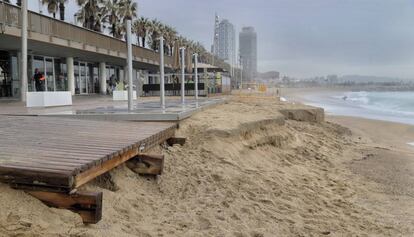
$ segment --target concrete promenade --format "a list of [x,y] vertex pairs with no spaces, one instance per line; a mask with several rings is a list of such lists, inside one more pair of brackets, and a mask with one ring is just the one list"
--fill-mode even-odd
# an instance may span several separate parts
[[111,120],[134,121],[178,121],[187,118],[196,112],[207,107],[225,102],[225,97],[203,98],[199,98],[198,103],[192,98],[186,98],[186,104],[183,106],[180,101],[179,97],[170,97],[166,98],[166,107],[164,111],[160,106],[159,97],[151,97],[139,98],[137,103],[134,101],[135,108],[132,112],[128,112],[127,101],[113,101],[111,97],[107,96],[78,96],[74,97],[72,106],[53,107],[41,108],[26,108],[24,104],[20,102],[12,102],[0,101],[0,115],[40,116],[70,118],[100,120]]

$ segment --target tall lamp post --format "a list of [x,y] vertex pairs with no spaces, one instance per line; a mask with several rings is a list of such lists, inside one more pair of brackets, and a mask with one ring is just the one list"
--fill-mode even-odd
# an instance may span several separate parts
[[27,59],[28,61],[27,51],[28,47],[27,42],[27,33],[28,21],[27,4],[27,0],[22,0],[21,12],[22,14],[21,41],[21,69],[20,67],[21,76],[20,81],[21,79],[21,99],[24,103],[26,100],[26,93],[28,89],[28,85],[27,64]]
[[181,102],[184,106],[185,102],[185,48],[183,47],[180,48],[181,56]]
[[133,109],[133,81],[132,74],[133,76],[132,53],[132,45],[131,20],[127,20],[126,24],[127,38],[127,57],[128,77],[128,111],[132,111]]
[[164,79],[165,81],[164,74],[164,39],[162,35],[159,40],[160,40],[160,50],[159,48],[160,54],[160,97],[161,101],[160,101],[162,109],[165,109],[165,86]]
[[238,88],[242,90],[243,86],[242,88],[243,80],[243,60],[241,55],[240,58],[240,67],[241,71],[240,76],[240,85],[239,87],[241,88]]
[[195,95],[196,103],[198,103],[198,55],[196,52],[194,55],[194,64],[195,80]]

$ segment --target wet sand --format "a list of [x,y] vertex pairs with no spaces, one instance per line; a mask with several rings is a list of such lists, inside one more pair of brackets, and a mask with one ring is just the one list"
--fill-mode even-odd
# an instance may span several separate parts
[[364,195],[358,195],[357,202],[366,208],[383,213],[383,217],[408,227],[407,233],[402,236],[410,236],[414,235],[414,147],[406,144],[414,139],[414,126],[396,123],[358,118],[353,117],[335,116],[329,116],[328,121],[334,122],[350,128],[353,133],[354,140],[358,141],[358,146],[354,149],[363,156],[359,159],[355,159],[349,162],[348,168],[357,176],[354,177],[360,185],[364,187]]

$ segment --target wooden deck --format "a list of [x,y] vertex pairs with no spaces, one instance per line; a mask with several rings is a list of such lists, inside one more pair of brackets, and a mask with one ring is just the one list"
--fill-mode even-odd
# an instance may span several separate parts
[[174,136],[177,125],[173,123],[129,122],[115,122],[95,121],[29,116],[0,116],[0,180],[9,183],[13,186],[34,190],[52,190],[52,192],[61,192],[68,193],[104,173],[159,144]]

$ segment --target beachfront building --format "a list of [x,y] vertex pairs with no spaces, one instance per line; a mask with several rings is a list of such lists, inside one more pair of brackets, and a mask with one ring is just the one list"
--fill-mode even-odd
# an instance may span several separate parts
[[[19,68],[21,57],[21,8],[1,1],[0,6],[0,99],[26,99],[21,93],[25,91],[32,92],[36,90],[33,80],[34,70],[38,69],[45,77],[44,87],[45,91],[70,91],[72,95],[107,94],[110,80],[121,81],[126,80],[126,67],[127,47],[124,41],[62,21],[30,11],[28,13],[28,59],[27,78],[21,78],[21,68]],[[145,48],[133,45],[133,80],[138,83],[138,75],[144,75],[149,72],[156,73],[159,69],[159,53]],[[165,66],[167,71],[172,68],[173,57],[165,55]],[[27,88],[22,88],[22,85],[27,85]]]
[[243,27],[243,28],[239,35],[239,40],[240,62],[242,66],[243,72],[243,80],[250,81],[254,80],[257,74],[257,34],[253,27]]

